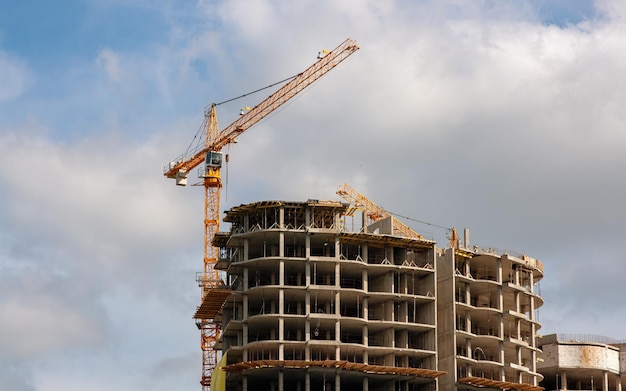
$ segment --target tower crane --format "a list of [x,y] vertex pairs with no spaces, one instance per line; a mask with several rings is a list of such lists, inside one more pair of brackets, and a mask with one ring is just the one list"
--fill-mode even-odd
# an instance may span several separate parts
[[388,217],[392,217],[392,224],[393,232],[409,238],[419,239],[423,239],[423,236],[415,232],[409,227],[395,218],[388,212],[348,185],[344,183],[337,191],[336,193],[349,202],[351,208],[348,211],[347,215],[351,215],[357,210],[361,210],[370,221],[375,222]]
[[177,185],[187,185],[187,178],[191,170],[201,165],[198,172],[204,187],[204,255],[202,276],[197,279],[201,287],[202,303],[194,317],[201,332],[202,366],[202,377],[200,382],[204,391],[210,391],[212,370],[217,366],[218,354],[215,345],[219,337],[220,325],[213,320],[222,305],[204,305],[210,297],[212,292],[218,292],[223,283],[220,279],[219,272],[214,267],[218,259],[218,249],[212,246],[212,239],[219,230],[220,216],[220,191],[222,187],[221,171],[223,158],[222,148],[237,142],[237,137],[320,78],[360,48],[355,41],[349,38],[332,50],[320,52],[315,63],[293,78],[282,87],[219,132],[215,102],[206,110],[203,125],[204,144],[177,157],[164,168],[164,177],[175,179]]

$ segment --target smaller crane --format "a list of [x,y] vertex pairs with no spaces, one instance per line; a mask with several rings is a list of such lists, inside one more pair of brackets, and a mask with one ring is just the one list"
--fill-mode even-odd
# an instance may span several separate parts
[[370,221],[375,222],[390,217],[392,218],[392,223],[393,233],[410,238],[417,239],[424,239],[422,235],[418,234],[409,227],[392,216],[392,214],[388,212],[351,187],[347,184],[343,184],[336,193],[349,202],[351,208],[348,211],[347,215],[353,215],[356,210],[361,210]]

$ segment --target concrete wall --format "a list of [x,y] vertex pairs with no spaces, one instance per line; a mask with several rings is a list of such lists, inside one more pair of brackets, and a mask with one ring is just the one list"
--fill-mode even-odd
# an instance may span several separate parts
[[439,390],[454,390],[456,382],[456,355],[455,332],[454,269],[454,250],[448,249],[445,254],[437,259],[437,282],[438,318],[437,316],[439,369],[448,373],[438,379]]
[[[560,342],[556,343],[544,344],[542,348],[544,361],[541,363],[540,368],[551,367],[604,369],[616,372],[620,371],[620,356],[619,351],[615,348],[600,344],[581,343],[571,342]],[[624,365],[624,361],[626,357],[622,357],[622,365]]]
[[620,350],[619,356],[620,372],[626,374],[626,344],[619,344],[618,346]]
[[388,216],[390,217],[385,218],[367,226],[365,232],[389,235],[393,235],[393,216]]

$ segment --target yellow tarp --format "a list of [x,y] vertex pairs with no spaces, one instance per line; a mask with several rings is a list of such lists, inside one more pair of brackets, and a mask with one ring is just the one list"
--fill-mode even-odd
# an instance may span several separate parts
[[226,385],[226,372],[221,369],[227,365],[227,352],[222,357],[217,366],[213,371],[211,375],[211,382],[210,391],[226,391],[225,383]]

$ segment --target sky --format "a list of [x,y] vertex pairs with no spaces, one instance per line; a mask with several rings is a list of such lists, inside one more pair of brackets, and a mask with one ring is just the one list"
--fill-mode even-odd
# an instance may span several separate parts
[[[545,263],[545,276],[538,286],[546,304],[537,310],[542,333],[595,334],[625,340],[626,308],[626,263],[623,255],[626,185],[622,168],[626,166],[626,7],[621,0],[559,0],[279,1],[63,0],[55,2],[0,1],[0,385],[10,391],[145,390],[198,390],[201,365],[199,333],[191,319],[201,295],[194,276],[202,267],[202,188],[177,186],[162,176],[164,166],[187,148],[202,122],[205,107],[269,85],[308,68],[320,49],[332,49],[350,36],[362,48],[307,90],[242,135],[239,143],[230,149],[221,209],[262,200],[340,199],[334,192],[346,182],[381,206],[401,216],[415,230],[446,248],[446,227],[470,228],[470,244],[526,254]],[[271,93],[267,91],[218,107],[220,129],[235,120],[241,107],[255,105]]]

